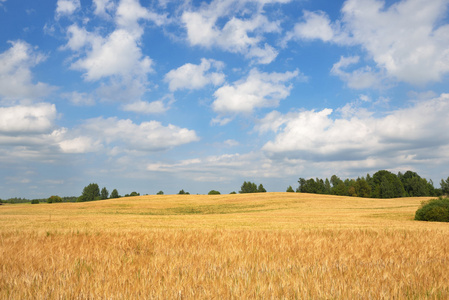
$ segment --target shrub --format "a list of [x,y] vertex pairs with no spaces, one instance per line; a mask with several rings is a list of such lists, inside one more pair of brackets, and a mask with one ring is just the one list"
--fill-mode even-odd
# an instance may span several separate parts
[[439,197],[441,198],[429,200],[428,202],[423,202],[419,209],[415,212],[415,220],[426,221],[445,222],[449,222],[449,198]]
[[157,195],[164,195],[164,192],[162,190],[158,192]]
[[33,200],[31,200],[31,204],[39,204],[39,200],[35,199]]
[[47,203],[55,203],[62,202],[62,198],[58,196],[52,196],[47,199]]
[[211,190],[208,194],[209,195],[220,195],[220,192],[215,190]]

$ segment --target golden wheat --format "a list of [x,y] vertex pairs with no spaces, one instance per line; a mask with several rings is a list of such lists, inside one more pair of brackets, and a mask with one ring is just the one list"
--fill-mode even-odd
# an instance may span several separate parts
[[414,212],[422,199],[411,198],[387,200],[344,198],[297,194],[268,194],[264,195],[188,196],[144,197],[87,203],[75,203],[1,206],[0,214],[0,299],[128,299],[132,298],[165,299],[239,299],[243,298],[330,299],[449,299],[449,242],[448,224],[412,221]]

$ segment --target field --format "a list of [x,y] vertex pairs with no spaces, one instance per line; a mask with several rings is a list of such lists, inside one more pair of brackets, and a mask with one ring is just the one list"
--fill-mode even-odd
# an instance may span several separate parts
[[181,195],[145,196],[84,203],[32,204],[0,205],[0,299],[193,299],[445,299],[449,299],[449,224],[413,221],[414,213],[425,198],[368,199],[293,193],[264,193],[233,195]]

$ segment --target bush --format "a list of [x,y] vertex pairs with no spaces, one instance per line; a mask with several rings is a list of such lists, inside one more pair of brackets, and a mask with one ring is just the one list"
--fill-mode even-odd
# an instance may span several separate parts
[[164,192],[162,190],[158,192],[157,195],[164,195]]
[[449,198],[440,197],[440,198],[427,201],[422,203],[421,207],[416,211],[415,216],[415,220],[426,221],[445,222],[449,222]]
[[211,190],[208,194],[209,195],[220,195],[220,192],[215,190]]
[[62,202],[62,198],[58,196],[52,196],[47,199],[47,203],[58,203]]
[[33,200],[31,200],[31,204],[39,204],[39,200],[35,199]]

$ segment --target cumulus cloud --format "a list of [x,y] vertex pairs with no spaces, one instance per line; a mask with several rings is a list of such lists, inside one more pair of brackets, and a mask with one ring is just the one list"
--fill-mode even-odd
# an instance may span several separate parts
[[[368,57],[374,62],[380,73],[385,72],[389,78],[414,84],[422,84],[434,81],[440,81],[443,76],[449,72],[449,25],[440,25],[439,21],[444,17],[449,3],[445,0],[428,1],[424,0],[406,0],[395,3],[387,7],[385,1],[377,0],[347,0],[342,7],[342,19],[332,23],[327,15],[322,12],[304,12],[304,21],[297,24],[293,30],[286,35],[286,41],[293,39],[319,39],[326,42],[332,42],[342,45],[360,45],[366,52]],[[340,77],[354,87],[374,85],[379,81],[375,72],[368,68],[362,68],[349,74],[344,74]],[[357,75],[365,78],[364,83],[355,83]]]
[[[280,32],[281,30],[279,21],[271,21],[263,15],[263,6],[268,2],[264,1],[256,3],[252,1],[240,1],[232,0],[220,1],[216,0],[207,5],[203,5],[200,9],[187,11],[183,12],[181,19],[187,31],[187,37],[190,44],[205,47],[217,47],[229,52],[242,54],[253,61],[262,64],[267,64],[272,62],[276,57],[278,53],[274,48],[263,42],[264,38],[263,35],[267,33]],[[243,11],[251,15],[246,18],[239,18],[232,14]],[[259,6],[257,9],[246,9],[248,3]],[[221,26],[219,20],[224,18],[228,20]],[[273,3],[286,1],[269,1]]]
[[32,105],[21,105],[9,107],[0,107],[0,134],[38,133],[44,133],[49,131],[53,127],[53,123],[56,117],[56,109],[55,104],[43,103]]
[[[101,117],[88,120],[78,128],[73,130],[70,134],[65,135],[65,138],[59,144],[63,151],[70,152],[80,153],[84,150],[92,152],[92,148],[86,147],[89,141],[95,141],[98,143],[94,149],[102,147],[106,147],[110,149],[115,148],[115,152],[134,152],[161,151],[199,140],[195,131],[173,125],[164,126],[160,122],[154,121],[143,122],[140,124],[136,124],[132,121],[128,119],[119,119],[114,117],[108,118]],[[70,146],[70,141],[76,141],[76,146]]]
[[268,73],[260,72],[256,69],[252,69],[246,79],[235,82],[231,85],[226,85],[218,89],[214,94],[215,100],[212,104],[213,110],[221,114],[234,113],[251,113],[255,108],[270,107],[276,107],[280,101],[288,96],[292,87],[288,82],[292,79],[300,75],[299,71],[280,73]]
[[114,22],[114,30],[106,34],[102,34],[100,30],[89,31],[84,27],[74,24],[67,28],[67,42],[63,49],[68,49],[76,53],[70,68],[83,72],[84,80],[93,82],[100,81],[102,86],[97,92],[102,99],[134,101],[138,101],[148,89],[148,82],[147,75],[153,71],[153,60],[142,53],[141,44],[145,26],[140,21],[150,21],[162,26],[167,21],[165,16],[157,14],[141,6],[140,2],[136,0],[121,0],[117,5],[110,1],[98,0],[94,2],[96,15],[101,15]]
[[330,109],[303,111],[286,114],[272,113],[262,120],[256,129],[261,133],[270,130],[276,133],[276,137],[264,145],[263,150],[270,155],[293,158],[298,158],[316,161],[363,161],[385,157],[405,157],[412,161],[421,161],[432,158],[442,158],[438,153],[444,147],[448,147],[449,134],[446,129],[449,123],[446,116],[449,111],[449,94],[442,94],[440,97],[425,101],[418,102],[409,107],[393,111],[382,117],[375,117],[366,111],[360,114],[355,111],[340,118],[336,117],[334,111]]
[[56,17],[58,18],[62,16],[66,16],[71,15],[77,10],[81,7],[80,2],[80,0],[58,0],[57,3],[56,13]]
[[45,56],[41,53],[37,52],[27,43],[19,40],[19,41],[10,42],[11,47],[4,52],[0,54],[0,97],[3,97],[9,100],[34,99],[43,97],[49,94],[54,88],[42,82],[33,83],[33,78],[31,68],[45,60]]
[[[94,36],[85,32],[77,36],[73,35],[68,45],[81,44],[79,41],[73,41],[72,38],[79,40],[83,38],[84,44],[90,42],[90,46],[86,56],[75,61],[71,66],[75,70],[85,71],[85,79],[89,81],[95,81],[105,77],[117,75],[127,78],[134,76],[141,77],[152,71],[152,60],[148,57],[143,55],[134,36],[125,30],[119,29],[113,32],[105,39],[99,36]],[[83,32],[83,29],[77,29],[70,32]]]
[[[167,73],[165,77],[165,81],[169,83],[169,90],[174,91],[181,89],[199,89],[203,87],[208,84],[219,85],[223,83],[225,79],[225,75],[220,70],[225,66],[222,62],[211,59],[205,59],[203,58],[200,65],[196,65],[188,63],[178,68]],[[219,71],[217,72],[208,72],[212,69]]]

